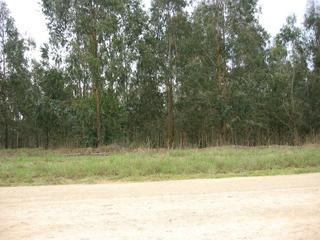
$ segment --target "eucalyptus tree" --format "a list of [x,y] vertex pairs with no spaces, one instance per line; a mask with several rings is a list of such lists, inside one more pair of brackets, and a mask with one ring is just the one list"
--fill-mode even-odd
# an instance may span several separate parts
[[[188,41],[189,55],[185,78],[188,79],[183,89],[188,93],[188,98],[194,100],[189,103],[195,109],[189,113],[192,120],[189,125],[197,129],[203,129],[200,136],[202,144],[206,142],[221,144],[228,143],[233,139],[234,144],[237,138],[242,140],[249,124],[248,120],[257,116],[252,116],[260,91],[259,85],[265,77],[267,67],[265,61],[267,34],[259,24],[257,17],[258,12],[257,1],[224,1],[216,0],[199,3],[193,14],[192,33]],[[189,112],[186,106],[184,113]]]
[[[201,128],[206,140],[209,134],[210,138],[217,139],[216,144],[222,144],[226,141],[227,123],[228,102],[229,88],[229,76],[227,64],[229,55],[227,47],[227,37],[228,33],[227,18],[227,1],[215,0],[200,3],[195,10],[193,14],[193,41],[196,50],[190,60],[190,66],[197,64],[198,71],[194,72],[198,73],[193,80],[200,88],[198,94],[198,101],[202,102],[199,113],[199,119],[202,119]],[[203,117],[201,113],[207,113]]]
[[129,135],[127,139],[131,142],[135,142],[138,144],[144,144],[148,146],[152,146],[163,147],[163,129],[165,128],[164,119],[164,95],[161,89],[161,80],[158,73],[159,69],[159,55],[156,47],[157,43],[157,39],[149,27],[150,25],[149,21],[146,21],[146,28],[142,40],[139,45],[138,50],[139,58],[137,62],[137,76],[131,84],[126,107],[129,121],[127,126]]
[[[78,78],[89,76],[90,83],[85,82],[81,87],[85,88],[89,88],[95,99],[95,122],[96,144],[102,143],[104,139],[102,125],[102,98],[104,87],[111,89],[114,87],[114,81],[120,78],[119,76],[115,76],[120,67],[127,70],[131,67],[129,62],[121,61],[118,59],[124,56],[121,51],[128,50],[128,46],[132,46],[136,39],[139,39],[139,28],[135,25],[130,27],[136,12],[141,10],[139,2],[135,0],[117,1],[113,1],[93,0],[89,1],[83,0],[42,0],[43,12],[47,16],[51,39],[51,43],[58,48],[65,48],[64,53],[68,56],[72,56],[72,63],[79,65],[74,68]],[[125,78],[131,74],[124,73],[121,77]],[[124,40],[127,40],[125,45]],[[71,51],[70,55],[67,53]],[[128,59],[125,55],[126,61]]]
[[227,47],[229,56],[228,60],[228,71],[230,75],[229,88],[230,98],[229,103],[231,110],[228,115],[228,126],[232,134],[233,142],[237,142],[237,139],[246,139],[246,144],[259,144],[261,138],[266,132],[266,123],[263,109],[265,105],[265,99],[267,88],[267,45],[269,38],[268,34],[260,24],[258,17],[260,11],[258,7],[257,0],[239,0],[235,1],[227,1]]
[[166,127],[166,144],[168,148],[172,148],[174,143],[175,123],[174,115],[175,85],[177,85],[178,77],[178,66],[177,64],[179,56],[179,38],[181,35],[179,31],[180,24],[186,21],[186,15],[185,8],[187,5],[187,1],[183,0],[154,0],[151,4],[151,18],[152,30],[157,40],[155,47],[157,50],[157,55],[159,67],[158,70],[158,75],[164,83],[164,87],[166,96],[166,108],[167,112]]
[[13,19],[9,16],[9,12],[6,4],[2,1],[0,1],[0,30],[1,28],[0,37],[1,45],[0,52],[1,50],[0,61],[0,89],[0,95],[1,119],[0,117],[1,123],[4,127],[4,140],[5,148],[8,148],[9,135],[8,131],[9,125],[8,127],[10,116],[10,108],[8,102],[8,87],[7,68],[6,57],[7,59],[6,52],[6,46],[9,38],[8,34],[10,30],[15,30],[13,24]]
[[273,123],[271,128],[276,127],[270,132],[277,133],[281,136],[280,142],[294,144],[300,144],[305,121],[304,109],[306,108],[305,102],[307,78],[308,74],[307,53],[305,48],[305,44],[303,32],[296,25],[296,20],[295,15],[287,18],[287,23],[281,28],[280,32],[276,37],[274,46],[270,49],[270,64],[271,76],[269,84],[269,107],[268,111]]
[[191,12],[187,0],[153,0],[149,12],[144,11],[139,0],[41,0],[50,33],[50,43],[42,48],[42,61],[34,61],[31,69],[26,54],[31,44],[20,36],[4,1],[0,0],[0,145],[5,147],[34,146],[97,146],[103,143],[113,143],[159,147],[193,146],[204,147],[215,144],[297,144],[305,142],[309,134],[315,141],[320,129],[320,9],[319,0],[309,0],[303,28],[298,28],[294,17],[290,17],[272,43],[270,37],[259,23],[258,0],[212,0],[198,2]]
[[[68,102],[72,96],[70,88],[64,72],[53,64],[50,64],[49,47],[46,43],[41,49],[41,62],[33,61],[32,76],[33,84],[37,101],[36,102],[34,108],[35,132],[38,133],[38,129],[42,131],[41,137],[37,136],[36,135],[39,146],[43,142],[46,149],[49,147],[49,143],[52,143],[55,135],[60,142],[64,141],[64,133],[73,127],[67,124],[70,122],[64,114],[70,107]],[[77,124],[77,122],[73,122],[73,126]]]
[[[29,43],[20,36],[18,31],[7,7],[4,1],[0,1],[0,121],[2,126],[4,126],[4,144],[7,149],[9,145],[9,141],[11,140],[11,146],[19,147],[22,137],[21,137],[23,130],[27,128],[22,124],[27,121],[30,116],[30,102],[31,84],[28,69],[28,61],[25,54],[29,47]],[[15,136],[15,141],[11,137]]]
[[315,137],[319,133],[320,127],[320,101],[319,97],[320,91],[320,0],[308,0],[307,12],[305,16],[305,24],[307,39],[307,50],[309,57],[308,59],[310,67],[310,74],[308,80],[308,105],[309,109],[308,114],[309,118],[308,121],[310,133]]

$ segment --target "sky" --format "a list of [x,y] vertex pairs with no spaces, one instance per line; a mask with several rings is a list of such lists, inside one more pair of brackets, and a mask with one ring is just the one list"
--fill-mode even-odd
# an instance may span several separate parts
[[[16,20],[16,25],[22,35],[27,38],[31,38],[37,43],[37,48],[35,52],[38,56],[39,49],[42,44],[48,41],[48,32],[46,26],[46,20],[41,11],[40,0],[4,0],[7,4],[12,16]],[[260,22],[265,29],[273,36],[277,34],[282,26],[285,24],[287,16],[294,14],[297,16],[297,21],[300,25],[302,23],[304,14],[306,9],[307,0],[259,0],[259,5],[263,11],[259,18]],[[143,0],[145,6],[149,8],[151,0]]]

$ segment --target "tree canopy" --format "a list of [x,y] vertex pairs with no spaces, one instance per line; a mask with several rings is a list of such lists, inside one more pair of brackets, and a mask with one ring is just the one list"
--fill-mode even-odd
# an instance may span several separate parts
[[202,1],[192,4],[185,0],[153,0],[150,9],[144,9],[139,0],[41,0],[42,8],[50,35],[50,41],[41,47],[41,60],[30,59],[27,53],[35,44],[20,35],[5,3],[0,1],[0,147],[65,147],[96,146],[107,144],[119,144],[127,146],[169,147],[202,147],[225,144],[246,145],[288,144],[294,145],[319,141],[320,116],[320,3],[315,0],[308,0],[304,26],[298,26],[295,16],[288,16],[286,23],[273,39],[258,21],[260,10],[256,0],[222,0]]

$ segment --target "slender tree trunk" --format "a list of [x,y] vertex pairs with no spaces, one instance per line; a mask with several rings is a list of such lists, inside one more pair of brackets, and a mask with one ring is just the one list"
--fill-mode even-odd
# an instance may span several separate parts
[[170,79],[167,84],[167,146],[168,148],[172,148],[173,147],[174,137],[174,122],[173,103],[173,91],[172,82]]
[[173,93],[173,79],[172,81],[173,75],[173,69],[176,67],[170,65],[174,63],[172,62],[173,54],[173,41],[172,36],[169,37],[168,46],[168,55],[169,71],[168,78],[166,82],[167,102],[167,145],[168,149],[173,147],[174,139],[174,112]]
[[[225,3],[221,0],[217,0],[216,5],[217,3],[218,11],[221,11],[221,15],[219,14],[215,21],[214,25],[214,29],[215,37],[214,35],[215,47],[215,59],[216,65],[214,66],[215,70],[215,78],[217,81],[219,91],[221,94],[223,105],[227,105],[227,93],[226,70],[226,62],[224,56],[225,40],[225,36],[224,7]],[[226,120],[222,119],[220,124],[219,135],[219,145],[222,145],[226,143],[226,133],[227,129],[226,124]],[[218,18],[222,16],[222,23],[220,23],[221,19]]]
[[16,148],[19,148],[19,133],[17,130],[16,135]]
[[92,19],[93,23],[90,41],[91,49],[91,53],[93,60],[90,64],[90,69],[92,78],[93,88],[93,93],[95,98],[96,106],[96,121],[95,125],[96,137],[96,148],[102,142],[101,133],[101,89],[99,71],[98,47],[97,41],[96,24],[96,15],[95,6],[92,6]]
[[295,113],[296,109],[295,107],[294,90],[294,86],[295,70],[293,70],[293,75],[291,79],[291,118],[292,136],[292,144],[294,145],[298,145],[299,143],[299,137],[298,130],[296,124]]
[[39,148],[40,143],[39,145],[40,141],[39,139],[39,135],[37,132],[35,136],[36,144],[36,148]]
[[47,150],[49,146],[49,130],[46,130],[46,135],[45,146],[46,151]]
[[[1,45],[2,51],[2,70],[3,80],[5,83],[6,79],[6,59],[4,50],[5,46],[4,38],[5,36],[5,29],[2,29],[2,47]],[[8,127],[8,120],[7,116],[5,116],[5,149],[8,149],[9,145]],[[6,113],[4,114],[7,115]]]
[[8,124],[6,120],[5,123],[5,149],[8,149],[9,144],[8,141]]
[[96,85],[95,89],[95,93],[96,107],[96,127],[97,143],[96,142],[98,148],[99,143],[100,145],[102,141],[101,136],[101,94],[99,89]]

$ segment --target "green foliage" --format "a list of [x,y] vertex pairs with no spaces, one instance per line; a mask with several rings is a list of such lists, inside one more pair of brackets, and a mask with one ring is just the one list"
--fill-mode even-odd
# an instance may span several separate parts
[[304,25],[298,28],[295,16],[290,16],[275,38],[271,38],[259,23],[260,11],[257,0],[218,0],[195,3],[192,8],[186,0],[153,0],[149,11],[144,10],[138,0],[93,1],[49,0],[41,1],[50,34],[50,42],[41,47],[41,60],[37,62],[26,57],[33,43],[22,38],[19,34],[4,2],[0,1],[0,147],[94,147],[105,144],[117,144],[134,147],[145,146],[152,148],[194,146],[199,148],[215,145],[250,145],[286,144],[295,145],[319,141],[320,121],[320,7],[317,1],[309,0]]
[[[29,47],[29,42],[25,41],[19,34],[15,26],[14,21],[10,16],[10,14],[6,5],[3,1],[0,1],[0,82],[0,142],[5,148],[12,147],[19,147],[28,143],[28,142],[22,142],[19,138],[20,135],[26,134],[30,134],[30,123],[32,123],[32,110],[33,96],[32,85],[28,69],[28,62],[25,54]],[[13,143],[11,136],[17,137]]]

